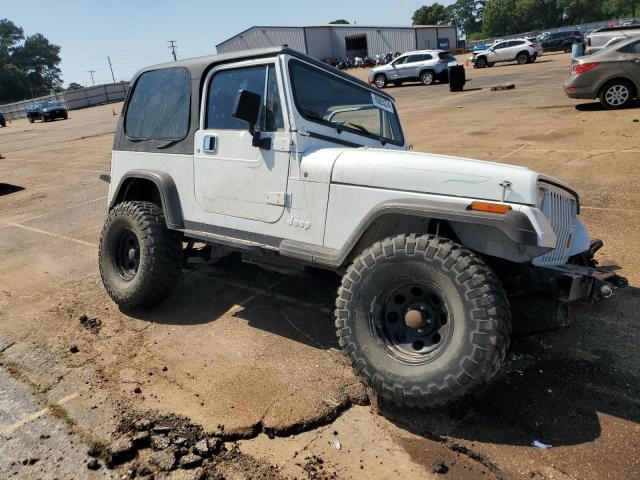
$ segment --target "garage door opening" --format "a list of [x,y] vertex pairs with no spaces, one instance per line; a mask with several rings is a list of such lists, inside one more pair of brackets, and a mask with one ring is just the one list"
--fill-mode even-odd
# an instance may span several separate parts
[[347,57],[352,59],[356,57],[364,58],[368,52],[367,39],[365,33],[360,35],[351,36],[345,38],[345,42]]

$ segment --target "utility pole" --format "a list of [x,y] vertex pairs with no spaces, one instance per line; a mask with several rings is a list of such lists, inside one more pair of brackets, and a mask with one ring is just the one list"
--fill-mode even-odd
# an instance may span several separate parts
[[94,72],[95,73],[97,72],[93,70],[88,70],[88,73],[90,73],[92,81],[93,86],[95,86],[94,76]]
[[112,76],[113,81],[114,85],[116,83],[114,74],[111,61],[109,55],[108,57],[108,61]]
[[171,40],[166,43],[170,43],[170,46],[168,47],[171,51],[174,59],[174,61],[178,62],[177,61],[176,51],[177,45],[175,45],[176,40]]

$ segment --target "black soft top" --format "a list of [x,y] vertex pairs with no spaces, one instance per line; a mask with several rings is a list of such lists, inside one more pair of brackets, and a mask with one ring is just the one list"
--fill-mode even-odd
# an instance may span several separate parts
[[[286,54],[297,57],[333,74],[357,84],[391,100],[395,100],[391,96],[369,85],[365,82],[324,63],[290,48],[284,46],[261,49],[247,50],[222,54],[199,57],[149,66],[138,71],[132,78],[115,134],[113,149],[123,151],[156,152],[179,154],[193,154],[194,147],[193,136],[199,125],[202,84],[208,72],[217,65],[244,60],[274,57],[281,54]],[[130,141],[124,131],[124,119],[129,98],[136,84],[137,79],[146,72],[167,68],[186,68],[190,73],[191,91],[190,126],[188,134],[184,139],[167,146],[167,141],[158,140]]]

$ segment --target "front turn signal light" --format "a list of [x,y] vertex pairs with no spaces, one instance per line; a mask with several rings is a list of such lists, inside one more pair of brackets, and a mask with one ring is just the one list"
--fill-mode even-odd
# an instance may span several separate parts
[[474,201],[468,208],[469,210],[485,212],[501,214],[505,214],[512,210],[512,207],[509,205],[497,203],[482,202],[478,201]]

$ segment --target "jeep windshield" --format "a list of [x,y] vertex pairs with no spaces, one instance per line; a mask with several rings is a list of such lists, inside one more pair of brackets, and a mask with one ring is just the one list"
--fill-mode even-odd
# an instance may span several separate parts
[[292,60],[289,67],[294,99],[299,113],[307,120],[335,128],[339,131],[346,131],[362,136],[379,140],[383,145],[389,143],[400,146],[404,145],[404,138],[393,102],[388,98],[333,74],[297,60]]

